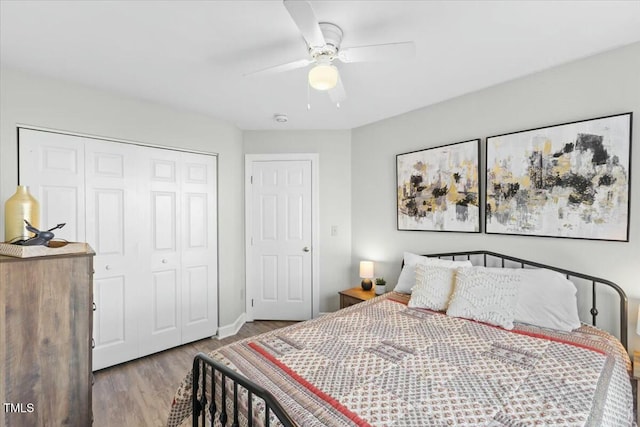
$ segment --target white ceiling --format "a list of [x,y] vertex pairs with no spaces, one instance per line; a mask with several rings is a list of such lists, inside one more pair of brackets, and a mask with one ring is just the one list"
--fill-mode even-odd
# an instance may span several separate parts
[[[413,40],[416,44],[416,58],[402,62],[338,64],[348,97],[337,110],[327,95],[310,89],[311,110],[307,110],[306,68],[278,74],[242,76],[248,72],[306,57],[304,41],[281,1],[32,1],[0,0],[0,58],[2,65],[56,77],[180,108],[204,113],[232,123],[242,129],[350,129],[568,62],[640,40],[640,1],[310,1],[319,20],[337,24],[344,30],[343,47]],[[287,124],[274,123],[273,113],[286,113],[290,118]]]

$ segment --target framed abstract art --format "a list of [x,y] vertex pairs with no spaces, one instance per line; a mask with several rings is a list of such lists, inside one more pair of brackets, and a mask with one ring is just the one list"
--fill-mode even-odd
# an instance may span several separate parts
[[480,139],[467,141],[396,155],[397,184],[397,230],[470,232],[480,233],[479,177]]
[[619,241],[628,241],[629,234],[632,112],[505,134],[487,138],[486,157],[486,191],[485,232],[489,233]]

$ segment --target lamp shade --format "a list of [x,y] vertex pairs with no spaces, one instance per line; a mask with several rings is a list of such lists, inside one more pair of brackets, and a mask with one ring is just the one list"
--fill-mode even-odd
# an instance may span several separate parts
[[366,278],[370,279],[374,277],[374,263],[371,261],[361,261],[360,263],[359,276],[362,278]]
[[308,80],[311,87],[317,90],[324,91],[332,89],[336,87],[338,80],[338,71],[336,67],[330,64],[320,63],[312,68],[309,72],[308,76]]

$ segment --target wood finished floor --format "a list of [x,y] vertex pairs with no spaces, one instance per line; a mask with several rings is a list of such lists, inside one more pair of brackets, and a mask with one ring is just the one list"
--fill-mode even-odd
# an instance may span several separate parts
[[93,414],[95,427],[152,427],[165,425],[174,393],[191,366],[193,358],[197,352],[208,352],[235,341],[289,325],[296,322],[274,321],[256,321],[244,325],[236,335],[222,340],[212,339],[205,339],[119,365],[95,372],[95,382],[93,388]]

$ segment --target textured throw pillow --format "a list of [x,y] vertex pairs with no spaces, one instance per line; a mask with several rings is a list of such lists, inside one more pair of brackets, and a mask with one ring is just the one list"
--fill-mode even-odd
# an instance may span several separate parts
[[562,274],[548,269],[520,269],[519,273],[522,277],[515,313],[515,321],[568,332],[577,328],[581,325],[578,313],[577,300],[577,291],[575,285]]
[[462,261],[454,261],[435,258],[431,258],[414,254],[405,251],[404,256],[404,265],[402,269],[396,286],[393,291],[402,293],[411,294],[411,290],[416,283],[415,268],[416,264],[431,265],[435,265],[452,268],[453,269],[460,267],[471,267],[472,263],[468,260]]
[[518,290],[522,277],[511,269],[506,269],[479,267],[459,268],[456,273],[455,288],[447,311],[447,315],[466,318],[502,327],[509,330],[514,328],[513,324],[518,296]]
[[436,311],[442,311],[446,310],[454,288],[455,274],[456,270],[451,268],[435,265],[427,265],[419,264],[415,266],[416,283],[412,289],[411,297],[408,304],[409,307],[424,308]]

